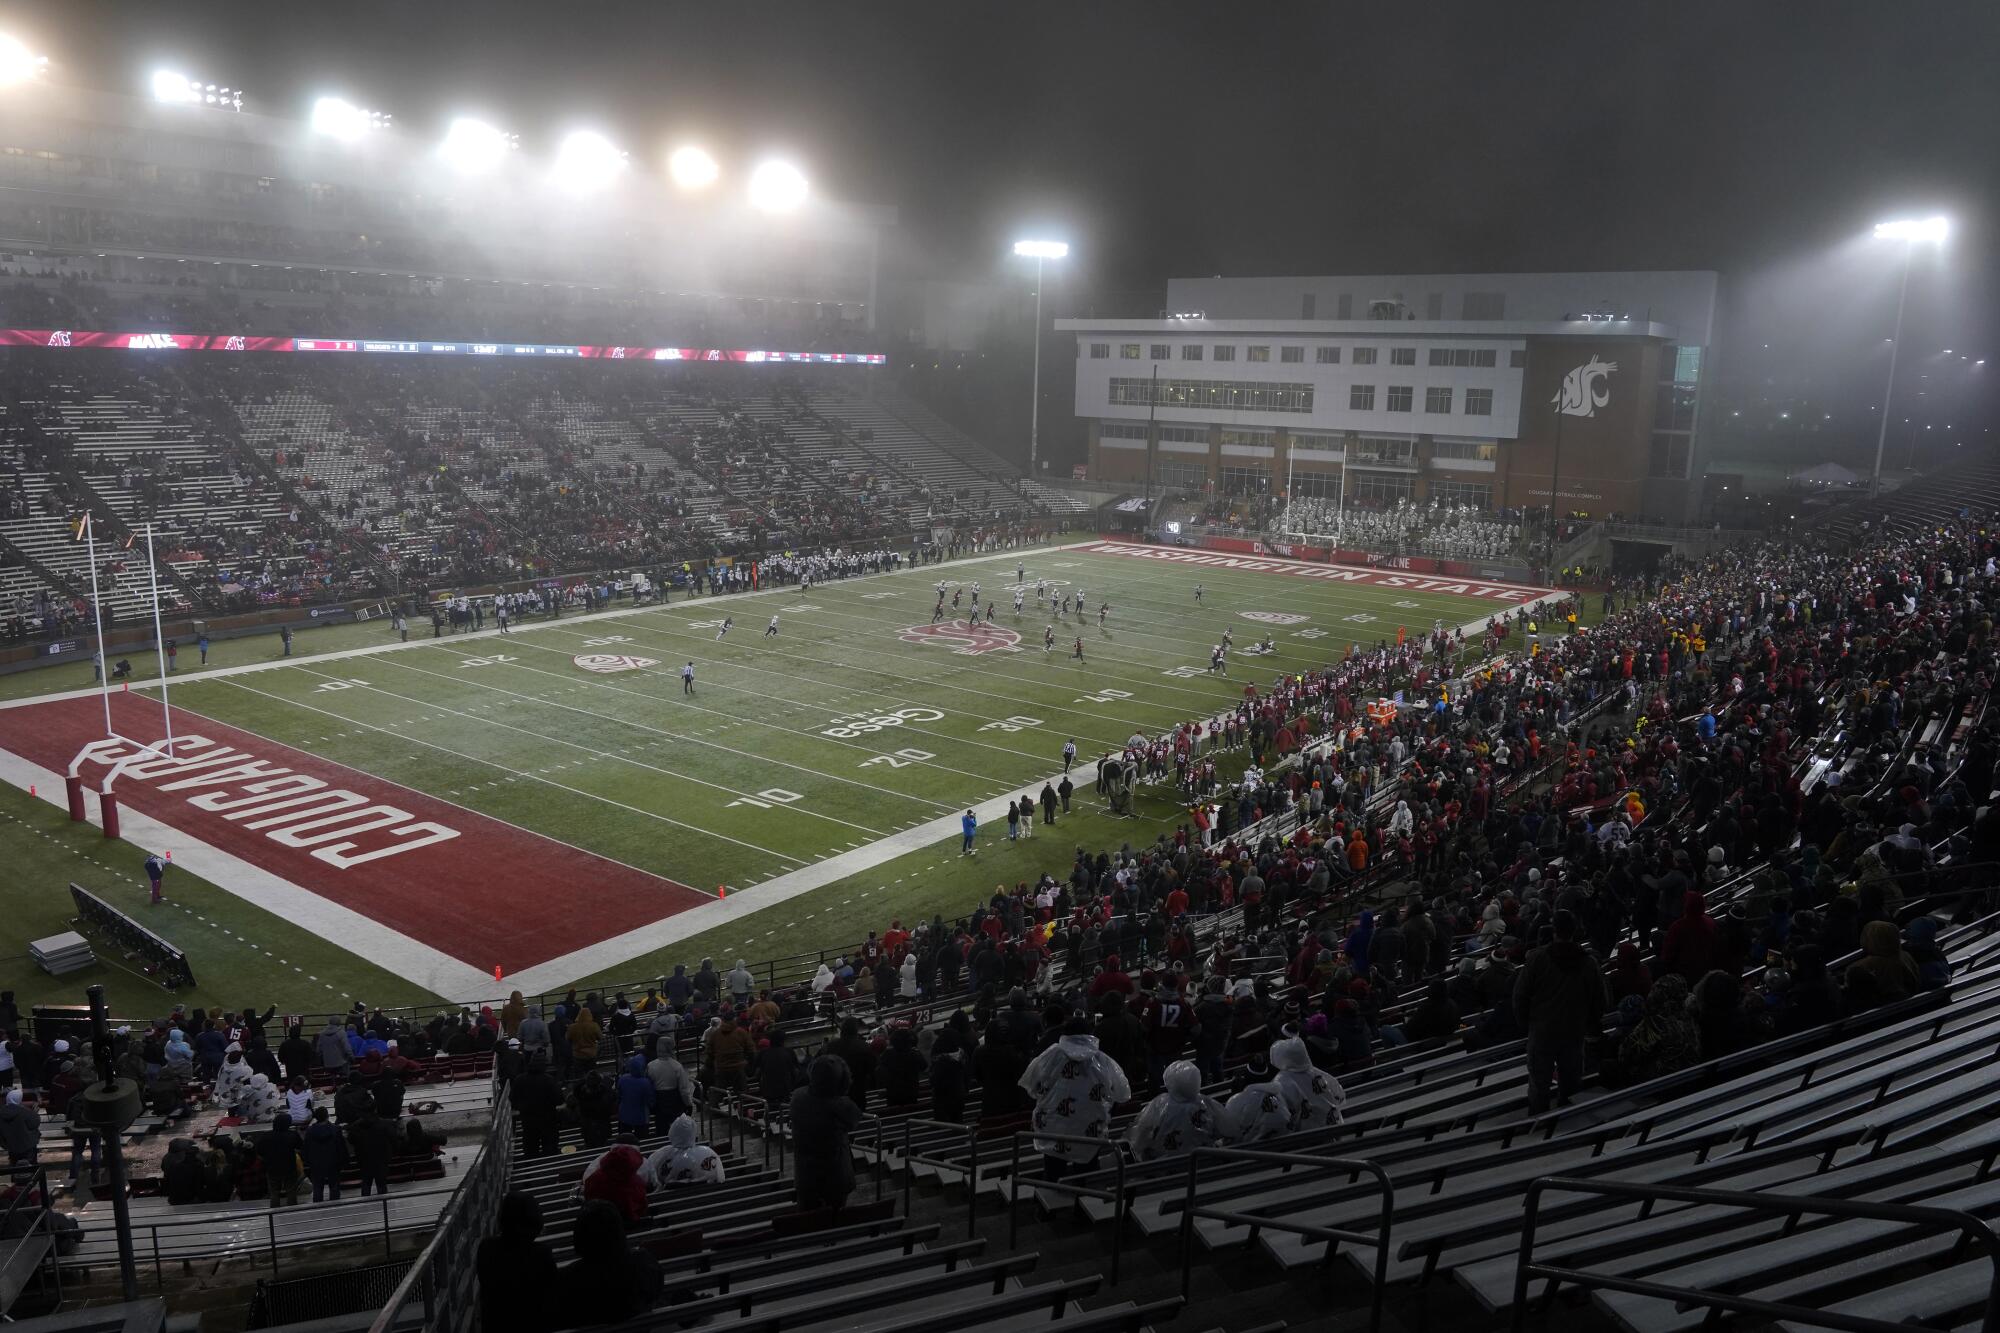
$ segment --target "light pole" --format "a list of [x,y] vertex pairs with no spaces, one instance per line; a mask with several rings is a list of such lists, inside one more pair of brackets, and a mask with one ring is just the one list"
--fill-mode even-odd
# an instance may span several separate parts
[[1941,245],[1948,234],[1949,222],[1943,215],[1929,218],[1888,221],[1876,225],[1872,231],[1876,238],[1903,241],[1899,296],[1887,376],[1878,430],[1878,438],[1868,492],[1871,498],[1879,493],[1882,464],[1892,402],[1894,378],[1901,345],[1910,266],[1915,245],[1920,242],[1929,242]]
[[1041,305],[1043,265],[1047,259],[1062,259],[1068,255],[1068,243],[1055,241],[1022,240],[1014,243],[1014,254],[1036,259],[1034,361],[1031,384],[1031,423],[1029,473],[1030,480],[1035,479],[1037,470],[1039,389],[1039,346],[1041,327]]

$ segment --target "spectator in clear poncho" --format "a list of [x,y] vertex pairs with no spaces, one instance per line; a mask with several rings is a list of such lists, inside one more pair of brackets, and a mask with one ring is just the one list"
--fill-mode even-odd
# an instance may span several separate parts
[[1164,1090],[1150,1101],[1128,1129],[1127,1140],[1137,1160],[1144,1161],[1188,1152],[1215,1143],[1222,1129],[1223,1106],[1202,1092],[1200,1072],[1194,1063],[1184,1060],[1169,1064],[1162,1077]]
[[719,1184],[725,1181],[725,1167],[719,1155],[711,1148],[698,1142],[695,1122],[683,1114],[668,1129],[668,1142],[647,1159],[641,1173],[649,1188],[656,1189],[673,1184]]
[[[1125,1073],[1113,1059],[1100,1050],[1087,1018],[1072,1018],[1059,1039],[1030,1064],[1019,1084],[1035,1101],[1033,1129],[1066,1136],[1101,1140],[1107,1138],[1112,1107],[1131,1098],[1131,1089]],[[1099,1155],[1100,1148],[1053,1138],[1037,1138],[1034,1146],[1043,1154],[1049,1178],[1058,1180],[1072,1168],[1087,1168]]]

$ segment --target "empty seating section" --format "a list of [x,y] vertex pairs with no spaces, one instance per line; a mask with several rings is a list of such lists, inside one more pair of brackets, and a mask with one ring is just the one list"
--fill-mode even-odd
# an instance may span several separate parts
[[1020,505],[1018,476],[989,471],[944,448],[934,436],[921,432],[888,406],[851,392],[823,390],[808,395],[808,406],[872,453],[898,463],[925,488],[919,497],[940,520],[961,512],[975,518],[990,517],[995,509]]
[[[372,596],[430,585],[639,569],[725,555],[853,542],[899,546],[937,525],[980,524],[1025,513],[1019,477],[938,419],[876,404],[833,376],[776,367],[655,369],[567,364],[442,366],[401,361],[161,361],[135,373],[117,358],[50,363],[26,352],[0,364],[0,440],[9,480],[0,513],[0,607],[20,634],[47,615],[56,626],[87,610],[89,563],[74,546],[72,522],[88,506],[113,545],[151,523],[168,573],[160,594],[167,614]],[[107,609],[121,622],[151,615],[142,562],[110,557],[100,563]],[[1051,491],[1037,507],[1072,514],[1081,504]]]

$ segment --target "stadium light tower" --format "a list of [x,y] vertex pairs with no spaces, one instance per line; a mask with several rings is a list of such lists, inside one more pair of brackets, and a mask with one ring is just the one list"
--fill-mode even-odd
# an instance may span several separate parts
[[567,136],[560,146],[554,168],[554,179],[559,186],[572,194],[583,195],[594,193],[610,185],[627,166],[627,155],[603,136],[592,131],[576,131]]
[[190,78],[173,70],[159,69],[150,76],[149,84],[154,100],[165,103],[241,111],[243,103],[242,91]]
[[459,172],[469,175],[486,173],[496,168],[512,150],[518,147],[518,137],[476,119],[461,117],[453,120],[438,150],[444,161]]
[[1035,258],[1036,264],[1035,299],[1034,363],[1031,379],[1031,424],[1029,474],[1032,481],[1037,476],[1040,342],[1042,280],[1044,260],[1065,258],[1070,250],[1066,242],[1039,240],[1020,240],[1013,245],[1014,253],[1018,256]]
[[310,126],[316,132],[346,141],[352,141],[371,131],[389,128],[393,118],[390,114],[361,108],[339,97],[323,97],[316,100],[311,111]]
[[794,211],[804,203],[809,190],[807,179],[798,168],[786,162],[773,160],[759,165],[753,173],[748,187],[752,205],[765,212],[778,213]]
[[1908,281],[1913,252],[1920,242],[1942,246],[1949,233],[1949,220],[1942,215],[1928,218],[1893,220],[1877,224],[1872,231],[1877,239],[1902,241],[1899,296],[1886,383],[1878,429],[1878,438],[1869,488],[1871,498],[1878,494],[1897,363],[1903,336],[1903,327]]
[[48,61],[47,56],[35,55],[20,39],[0,32],[0,88],[26,83],[40,76],[47,69]]
[[700,190],[712,184],[719,178],[719,165],[710,154],[698,146],[688,145],[675,150],[669,157],[669,173],[675,184],[685,190]]

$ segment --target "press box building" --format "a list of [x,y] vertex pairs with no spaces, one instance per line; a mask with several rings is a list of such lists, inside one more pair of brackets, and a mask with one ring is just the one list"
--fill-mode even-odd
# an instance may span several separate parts
[[1057,320],[1076,340],[1075,411],[1088,423],[1091,477],[1119,486],[1296,494],[1372,505],[1437,498],[1493,507],[1547,506],[1676,522],[1692,517],[1700,490],[1702,421],[1713,373],[1716,274],[1706,271],[1175,279],[1168,286],[1169,311],[1153,320]]

